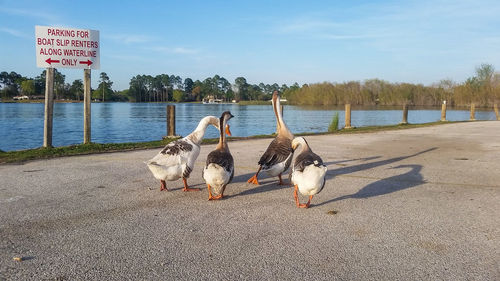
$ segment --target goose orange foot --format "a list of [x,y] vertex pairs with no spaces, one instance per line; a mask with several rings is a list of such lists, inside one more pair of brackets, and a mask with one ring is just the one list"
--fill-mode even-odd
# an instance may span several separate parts
[[300,208],[309,208],[310,202],[309,202],[305,204],[298,204],[297,206]]
[[254,176],[247,181],[248,183],[252,183],[256,185],[259,185],[259,183],[257,179],[258,176],[260,171],[262,168],[262,166],[260,166],[258,170]]
[[299,201],[298,195],[297,190],[298,192],[298,187],[296,184],[294,187],[294,195],[293,193],[296,203],[297,207],[300,208],[309,208],[311,200],[313,196],[311,195],[310,194],[309,198],[308,202],[304,204],[300,204]]
[[183,178],[184,187],[183,191],[185,192],[192,191],[200,191],[200,189],[196,188],[189,188],[187,184],[187,182],[185,178]]
[[298,204],[298,200],[297,202],[297,206],[300,208],[309,208],[311,200],[313,196],[311,195],[310,194],[308,202],[305,204]]
[[252,183],[256,185],[259,185],[259,183],[257,179],[257,174],[255,175],[246,182],[251,183]]
[[293,195],[297,206],[298,208],[300,204],[299,205],[299,200],[297,192],[298,191],[298,187],[296,184],[294,187],[294,191]]
[[212,200],[218,200],[223,198],[224,197],[223,194],[220,194],[214,197],[212,197]]
[[207,188],[209,195],[208,200],[210,200],[208,201],[213,200],[214,196],[213,198],[211,191],[211,187],[207,182]]
[[166,186],[166,182],[163,180],[161,180],[161,186],[160,191],[167,190],[165,191],[169,191]]

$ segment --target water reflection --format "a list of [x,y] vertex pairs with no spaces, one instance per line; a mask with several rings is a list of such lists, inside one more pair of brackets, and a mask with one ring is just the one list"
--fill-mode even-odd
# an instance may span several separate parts
[[[166,103],[92,103],[91,110],[92,141],[101,143],[132,142],[159,140],[166,134]],[[271,105],[252,105],[218,104],[208,105],[190,104],[176,104],[176,134],[184,136],[189,134],[197,125],[200,119],[208,115],[220,116],[223,111],[230,110],[235,117],[230,122],[233,136],[248,136],[274,133],[276,126],[276,121]],[[0,149],[6,151],[41,147],[43,139],[43,127],[44,107],[43,103],[0,103]],[[344,124],[344,107],[302,107],[285,105],[284,110],[284,118],[291,131],[296,133],[311,132],[323,132],[327,130],[334,114],[339,112],[339,126]],[[54,121],[53,142],[54,146],[83,143],[83,103],[56,103],[54,107]],[[351,125],[357,127],[373,125],[389,125],[401,122],[402,116],[401,107],[352,107]],[[441,115],[440,108],[410,108],[407,120],[411,123],[424,123],[438,121]],[[469,113],[467,109],[454,110],[448,109],[446,119],[452,121],[469,120]],[[495,112],[476,110],[476,120],[495,120]],[[214,138],[219,135],[215,128],[209,126],[205,137]]]

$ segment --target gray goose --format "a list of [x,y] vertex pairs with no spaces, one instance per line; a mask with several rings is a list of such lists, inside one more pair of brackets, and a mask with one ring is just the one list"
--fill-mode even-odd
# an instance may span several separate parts
[[[325,177],[327,169],[320,157],[311,150],[306,140],[302,137],[298,137],[292,140],[292,147],[295,152],[300,147],[300,152],[296,157],[292,167],[291,180],[294,185],[294,197],[298,208],[308,208],[312,197],[320,192],[323,188],[325,184]],[[310,200],[305,204],[300,204],[299,201],[297,191],[304,195],[308,195]]]
[[[153,176],[161,182],[161,191],[166,190],[168,191],[165,181],[174,181],[182,177],[184,185],[183,191],[199,191],[199,189],[192,189],[188,187],[187,180],[194,166],[194,164],[200,152],[200,144],[204,136],[206,130],[209,125],[214,125],[219,131],[219,118],[212,116],[207,116],[201,119],[196,129],[189,135],[181,139],[169,143],[153,158],[145,162],[153,174]],[[231,135],[228,127],[226,127],[226,134]]]
[[[220,135],[219,142],[215,150],[209,153],[206,160],[206,164],[202,173],[202,176],[206,182],[209,195],[208,200],[217,200],[223,198],[223,194],[228,183],[230,183],[234,175],[234,163],[233,158],[229,150],[223,129],[220,129]],[[221,115],[219,128],[225,128],[228,120],[234,117],[228,110]],[[213,197],[212,191],[217,195]]]
[[277,121],[277,135],[273,141],[270,144],[267,149],[261,157],[258,163],[260,167],[254,176],[246,182],[259,185],[258,178],[259,173],[261,170],[266,171],[269,176],[279,176],[279,185],[284,185],[281,175],[290,167],[293,153],[291,142],[294,137],[284,122],[281,111],[280,102],[280,96],[277,91],[274,91],[272,99],[273,108]]

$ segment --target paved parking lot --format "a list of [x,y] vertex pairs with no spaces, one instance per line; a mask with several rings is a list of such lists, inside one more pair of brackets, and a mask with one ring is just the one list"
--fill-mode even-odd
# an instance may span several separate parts
[[201,173],[206,156],[216,145],[204,145],[189,182],[191,186],[201,188],[201,192],[182,192],[182,181],[167,182],[170,192],[159,192],[160,183],[155,180],[143,162],[156,154],[159,150],[150,150],[71,157],[14,164],[0,165],[0,280],[237,280],[435,280],[500,280],[500,121],[457,123],[421,128],[363,134],[307,136],[310,147],[326,162],[328,169],[326,187],[312,201],[310,209],[299,209],[295,206],[292,187],[277,186],[276,178],[263,177],[259,188],[245,182],[257,169],[257,161],[271,140],[261,139],[230,142],[229,146],[235,161],[235,177],[226,190],[227,198],[220,201],[207,201],[208,195]]

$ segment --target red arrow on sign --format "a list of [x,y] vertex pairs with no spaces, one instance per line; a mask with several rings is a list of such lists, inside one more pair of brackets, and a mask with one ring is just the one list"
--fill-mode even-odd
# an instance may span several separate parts
[[51,65],[51,63],[58,63],[61,61],[57,60],[52,60],[51,58],[47,58],[49,59],[45,60],[47,63]]
[[87,64],[89,66],[93,63],[89,60],[85,61],[79,61],[80,64]]

